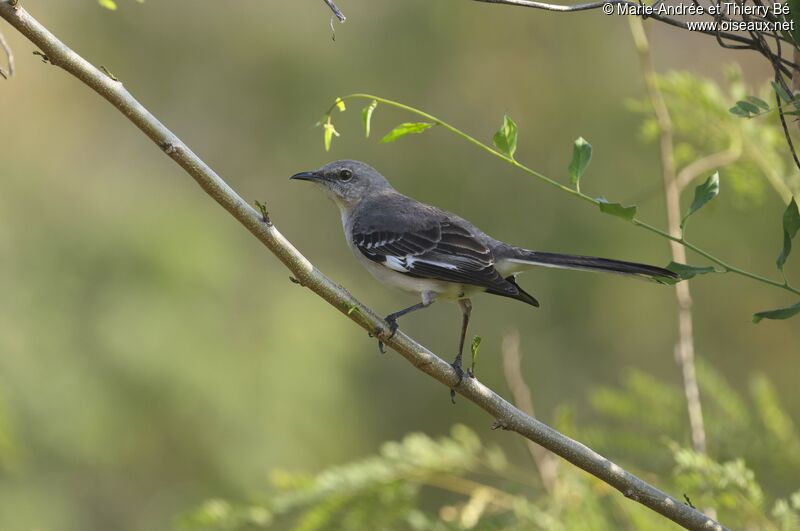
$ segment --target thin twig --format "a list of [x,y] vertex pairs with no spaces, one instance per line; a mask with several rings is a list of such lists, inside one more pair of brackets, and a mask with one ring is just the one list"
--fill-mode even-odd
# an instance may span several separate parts
[[[642,4],[629,0],[611,0],[567,5],[542,2],[531,0],[472,0],[481,3],[499,4],[559,12],[576,12],[589,10],[600,9],[607,4],[628,6],[634,9],[640,9]],[[752,40],[737,34],[702,28],[696,28],[694,32],[712,35],[717,35],[732,41],[748,45],[747,49],[752,47]],[[690,29],[686,22],[655,13],[648,15],[640,15],[644,18],[650,18],[686,30]]]
[[336,17],[338,18],[341,23],[344,23],[346,19],[345,15],[342,12],[335,4],[332,0],[323,0],[328,6]]
[[[520,345],[520,338],[518,330],[514,329],[507,332],[503,337],[501,349],[502,353],[504,374],[506,382],[512,395],[514,404],[522,411],[534,418],[535,414],[531,392],[522,375]],[[557,475],[558,462],[553,454],[527,439],[526,446],[537,468],[544,487],[550,494],[554,491]]]
[[367,331],[378,333],[384,343],[399,353],[418,369],[470,400],[494,417],[497,425],[517,433],[543,446],[622,492],[625,496],[646,506],[688,529],[697,530],[723,530],[723,526],[675,498],[656,488],[580,443],[569,438],[521,411],[474,378],[465,378],[462,383],[451,365],[402,332],[390,337],[385,331],[386,323],[377,315],[317,269],[271,224],[264,223],[260,214],[231,189],[229,185],[129,93],[121,83],[115,82],[60,41],[25,10],[11,5],[8,0],[0,0],[0,15],[51,58],[52,63],[73,75],[112,104],[178,164],[215,200],[262,242],[292,273],[300,282]]
[[14,75],[15,66],[13,53],[4,36],[0,31],[0,47],[6,56],[7,62],[7,71],[0,67],[0,74],[4,79],[8,79]]
[[[671,117],[659,88],[649,44],[642,21],[632,16],[629,20],[634,41],[638,52],[649,97],[654,110],[659,131],[659,140],[669,233],[675,237],[682,237],[681,228],[680,191],[676,175]],[[692,300],[688,281],[675,284],[678,307],[678,323],[679,335],[675,350],[676,357],[682,371],[693,448],[696,452],[706,453],[706,437],[698,386],[696,377],[692,314]],[[674,241],[669,241],[673,262],[686,264],[686,249]]]

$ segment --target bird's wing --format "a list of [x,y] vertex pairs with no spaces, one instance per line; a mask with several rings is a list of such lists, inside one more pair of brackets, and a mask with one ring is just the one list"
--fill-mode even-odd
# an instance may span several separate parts
[[353,243],[364,256],[397,272],[411,276],[484,287],[490,290],[504,294],[516,294],[517,290],[515,286],[505,280],[495,268],[495,260],[490,248],[471,233],[468,229],[448,220],[437,220],[428,226],[405,232],[398,232],[389,230],[353,231]]

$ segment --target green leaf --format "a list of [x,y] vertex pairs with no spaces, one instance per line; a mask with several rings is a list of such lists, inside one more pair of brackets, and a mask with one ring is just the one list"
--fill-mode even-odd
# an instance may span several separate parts
[[570,181],[577,191],[580,191],[580,178],[591,161],[592,155],[592,147],[590,143],[586,141],[583,137],[579,137],[574,141],[572,158],[568,168],[570,177]]
[[772,81],[771,84],[773,89],[784,102],[789,103],[792,101],[792,97],[781,85],[774,81]]
[[516,150],[517,142],[518,129],[516,124],[508,115],[504,115],[503,123],[498,131],[493,135],[493,142],[496,148],[501,152],[511,158],[513,158]]
[[471,361],[471,372],[474,373],[476,364],[477,355],[482,339],[481,337],[476,335],[473,339],[471,345],[471,352],[472,356]]
[[599,208],[602,212],[619,217],[628,221],[632,221],[636,215],[637,207],[635,206],[624,206],[619,203],[613,203],[602,197],[597,198]]
[[783,215],[783,248],[776,261],[776,265],[781,272],[792,248],[792,240],[800,229],[800,213],[795,198],[793,197]]
[[742,109],[749,113],[755,114],[759,114],[759,108],[755,105],[747,101],[741,100],[737,102],[737,106]]
[[416,123],[402,123],[396,127],[381,139],[380,143],[388,143],[410,134],[419,134],[434,126],[434,123],[424,122],[418,122]]
[[98,0],[99,5],[107,9],[111,10],[115,10],[117,9],[117,5],[115,1],[113,0]]
[[324,129],[324,142],[325,152],[330,151],[333,136],[340,136],[330,120],[323,125]]
[[345,103],[344,102],[341,98],[337,98],[335,102],[335,105],[340,112],[344,112],[346,109]]
[[374,111],[378,104],[377,100],[372,100],[372,102],[362,110],[362,118],[364,126],[365,132],[365,136],[368,138],[370,134],[371,124],[371,118]]
[[[717,272],[713,266],[700,267],[677,263],[673,261],[666,266],[666,269],[675,273],[680,277],[680,280],[687,280],[699,275]],[[665,279],[666,283],[674,284],[678,281],[670,279]]]
[[685,226],[688,218],[719,194],[719,173],[715,172],[702,184],[696,187],[694,198],[689,208],[681,220],[681,229]]
[[476,357],[482,340],[481,336],[480,336],[475,335],[473,339],[471,345],[471,350],[473,358]]
[[795,315],[800,314],[800,302],[796,303],[796,304],[783,308],[759,312],[755,313],[752,319],[753,323],[759,323],[762,319],[779,320],[787,319]]
[[735,115],[745,117],[750,117],[750,113],[738,106],[734,106],[729,109],[729,112]]
[[762,99],[758,97],[754,96],[746,96],[746,100],[755,105],[759,108],[765,111],[769,111],[770,107],[768,103]]

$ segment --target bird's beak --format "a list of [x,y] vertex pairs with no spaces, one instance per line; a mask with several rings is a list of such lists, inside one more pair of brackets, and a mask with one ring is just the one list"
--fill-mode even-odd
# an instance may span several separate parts
[[294,175],[289,178],[294,180],[315,181],[320,179],[319,175],[314,172],[302,172]]

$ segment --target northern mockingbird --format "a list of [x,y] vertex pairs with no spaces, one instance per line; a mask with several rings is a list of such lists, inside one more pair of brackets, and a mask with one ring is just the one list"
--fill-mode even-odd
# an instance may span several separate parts
[[398,328],[397,319],[405,314],[427,307],[437,300],[455,300],[461,308],[463,316],[457,356],[452,365],[462,379],[462,354],[472,305],[469,298],[480,291],[511,298],[538,308],[539,302],[519,286],[515,280],[516,274],[537,266],[616,273],[660,281],[679,278],[674,272],[657,267],[635,263],[591,257],[539,252],[517,247],[492,238],[463,218],[435,207],[421,203],[396,191],[383,176],[367,164],[357,161],[343,160],[329,163],[320,169],[293,175],[291,179],[308,181],[323,189],[339,208],[346,241],[357,259],[379,281],[388,286],[420,295],[421,302],[389,315],[385,318],[392,336]]

